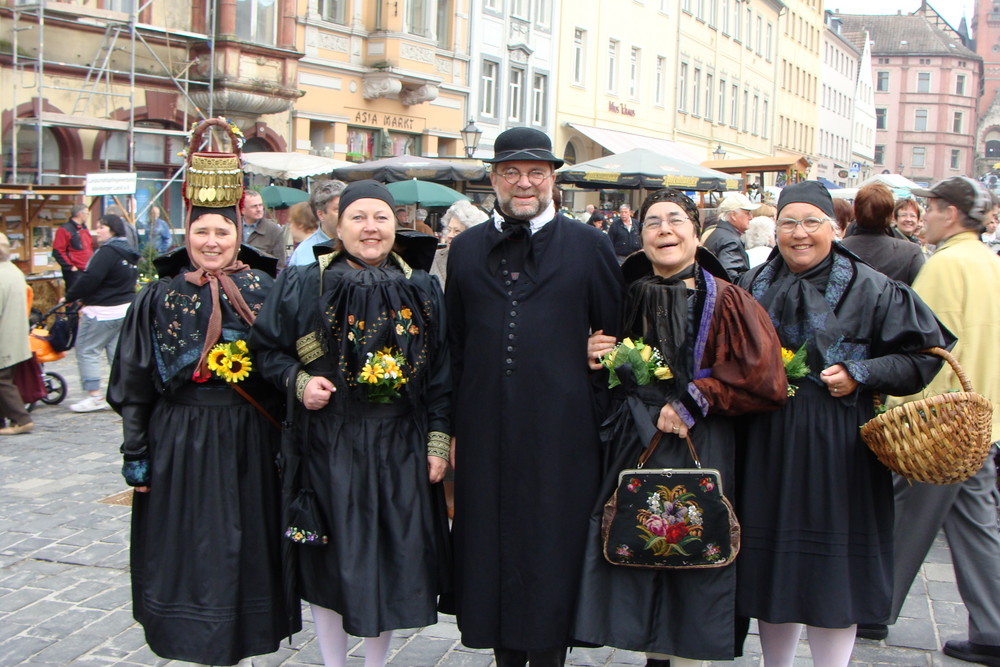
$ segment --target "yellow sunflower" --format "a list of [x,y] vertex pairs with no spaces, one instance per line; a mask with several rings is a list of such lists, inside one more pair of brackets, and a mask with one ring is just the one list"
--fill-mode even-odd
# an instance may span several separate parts
[[386,371],[376,362],[371,362],[364,365],[359,375],[359,379],[362,383],[377,384]]
[[241,339],[233,343],[239,352],[243,354],[248,354],[248,347],[245,341]]
[[237,382],[246,378],[252,369],[252,364],[248,356],[240,354],[231,355],[227,360],[227,364],[220,369],[221,375],[227,382]]
[[210,351],[206,359],[209,370],[213,371],[217,371],[225,365],[225,361],[229,354],[229,345],[225,343],[221,343],[214,346]]

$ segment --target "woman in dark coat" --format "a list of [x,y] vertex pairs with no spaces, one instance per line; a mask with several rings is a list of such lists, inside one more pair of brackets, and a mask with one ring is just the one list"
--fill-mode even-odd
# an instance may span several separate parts
[[890,228],[894,205],[893,193],[882,183],[872,183],[861,188],[856,195],[854,206],[856,221],[851,235],[843,239],[842,244],[871,266],[893,279],[911,285],[926,259],[919,245],[894,237]]
[[[299,628],[298,618],[288,618],[281,583],[278,473],[275,464],[280,432],[263,411],[280,415],[280,402],[273,389],[253,369],[245,380],[237,362],[223,371],[213,346],[229,342],[240,348],[272,285],[274,262],[239,244],[242,234],[236,208],[195,209],[190,212],[186,247],[157,259],[160,279],[143,288],[126,316],[111,373],[108,401],[123,418],[123,475],[135,489],[132,514],[131,567],[134,617],[144,628],[149,647],[162,658],[226,666],[247,657],[276,651],[281,639]],[[231,386],[210,369],[208,364],[239,383]],[[254,407],[235,387],[258,402]]]
[[847,666],[853,648],[856,623],[877,623],[888,617],[892,590],[893,493],[891,476],[860,439],[859,428],[874,415],[873,397],[877,392],[904,396],[921,390],[940,368],[940,358],[918,351],[934,346],[949,347],[955,339],[912,291],[861,262],[834,242],[830,193],[818,181],[806,181],[782,189],[778,205],[777,235],[780,254],[744,276],[740,282],[767,311],[785,348],[796,351],[805,343],[810,374],[797,382],[796,393],[779,412],[749,416],[744,470],[739,490],[743,544],[738,560],[737,613],[758,619],[765,662],[769,665],[791,665],[802,624],[807,624],[814,663]]
[[[665,188],[648,196],[640,212],[643,252],[632,255],[623,266],[628,286],[623,334],[658,348],[675,377],[642,386],[616,387],[614,410],[601,431],[609,466],[591,519],[574,636],[577,640],[650,653],[657,659],[669,658],[673,667],[699,663],[703,660],[732,660],[735,654],[735,565],[709,569],[655,570],[610,565],[604,558],[601,529],[604,502],[618,485],[618,471],[633,467],[657,428],[667,434],[649,462],[648,467],[694,467],[683,438],[689,434],[704,467],[719,469],[728,496],[734,497],[737,438],[733,415],[778,409],[786,400],[787,384],[778,341],[766,313],[746,292],[728,282],[725,271],[711,253],[697,247],[700,230],[698,208],[680,191]],[[589,351],[599,354],[608,352],[616,340],[594,335]]]
[[[366,666],[384,664],[393,630],[435,624],[438,597],[448,582],[447,519],[441,486],[449,454],[450,362],[445,341],[443,294],[438,282],[422,269],[413,269],[392,247],[403,240],[395,232],[394,200],[386,188],[373,180],[350,183],[340,196],[337,250],[321,256],[318,262],[284,270],[255,325],[250,348],[259,351],[262,373],[280,386],[289,377],[296,385],[295,451],[283,451],[286,460],[301,457],[297,472],[285,470],[286,500],[313,496],[328,543],[295,545],[298,593],[311,604],[321,651],[327,667],[345,665],[348,634],[365,637]],[[425,267],[431,266],[436,238],[414,233],[411,245],[428,243]],[[376,356],[386,349],[393,357],[393,370],[377,371]],[[392,387],[378,381],[401,378],[406,382]]]

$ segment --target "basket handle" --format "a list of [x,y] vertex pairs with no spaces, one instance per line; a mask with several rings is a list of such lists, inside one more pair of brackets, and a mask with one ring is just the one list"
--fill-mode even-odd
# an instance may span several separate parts
[[240,155],[238,139],[228,122],[222,118],[210,118],[200,121],[192,133],[187,159],[190,166],[193,155],[201,145],[204,135],[210,128],[214,127],[222,129],[227,133],[230,139],[232,148],[231,152]]
[[970,393],[974,391],[970,379],[955,357],[948,351],[940,347],[932,347],[922,350],[920,352],[933,354],[942,357],[951,367],[960,381],[963,391]]

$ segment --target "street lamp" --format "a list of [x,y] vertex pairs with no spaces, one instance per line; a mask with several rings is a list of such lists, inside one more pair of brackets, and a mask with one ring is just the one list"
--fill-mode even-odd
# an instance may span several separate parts
[[475,124],[471,118],[467,125],[461,131],[461,135],[464,145],[467,158],[471,158],[477,149],[482,132]]
[[718,144],[716,149],[712,153],[713,157],[717,160],[723,160],[726,155],[726,151],[722,148],[721,144]]

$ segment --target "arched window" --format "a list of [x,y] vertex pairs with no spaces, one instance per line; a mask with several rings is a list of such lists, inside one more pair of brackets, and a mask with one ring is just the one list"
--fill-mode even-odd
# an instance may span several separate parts
[[274,151],[272,147],[263,137],[251,137],[243,144],[242,152],[246,153],[255,152],[269,152]]
[[571,142],[567,142],[566,146],[565,146],[563,158],[566,164],[571,165],[576,164],[577,158],[575,146]]
[[[3,182],[31,184],[58,184],[61,160],[61,151],[55,133],[49,128],[39,128],[23,126],[17,129],[17,142],[16,152],[17,176],[14,178],[14,144],[13,137],[8,137],[3,144]],[[41,136],[41,177],[39,177],[39,136]]]
[[1000,140],[995,139],[986,141],[985,148],[985,157],[992,160],[1000,159]]

